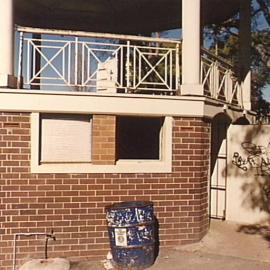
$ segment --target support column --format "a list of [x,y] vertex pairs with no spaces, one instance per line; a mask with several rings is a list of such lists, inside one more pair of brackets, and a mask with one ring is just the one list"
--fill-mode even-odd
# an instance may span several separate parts
[[0,46],[0,87],[5,87],[16,88],[16,80],[14,76],[14,32],[13,9],[13,0],[1,0],[0,3],[0,41],[1,39]]
[[241,85],[243,93],[243,103],[244,109],[249,110],[251,109],[251,0],[241,0],[240,5],[240,28],[239,32],[240,40],[240,73]]
[[203,95],[203,87],[200,82],[200,44],[201,29],[200,22],[201,0],[182,0],[182,35],[183,39],[182,50],[182,77],[181,94],[186,95]]

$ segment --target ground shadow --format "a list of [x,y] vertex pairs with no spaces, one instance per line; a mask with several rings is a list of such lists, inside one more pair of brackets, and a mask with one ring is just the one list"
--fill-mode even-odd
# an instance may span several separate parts
[[251,235],[258,235],[262,236],[265,240],[270,242],[270,227],[268,226],[259,225],[253,224],[255,225],[240,225],[237,230],[237,232],[239,232]]

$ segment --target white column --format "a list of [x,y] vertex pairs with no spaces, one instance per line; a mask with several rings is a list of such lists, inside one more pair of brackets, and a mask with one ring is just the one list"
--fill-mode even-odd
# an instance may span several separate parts
[[198,95],[203,95],[203,88],[200,82],[200,47],[201,43],[200,40],[201,34],[200,17],[201,7],[201,0],[182,0],[182,35],[183,39],[182,50],[182,79],[181,94]]
[[13,64],[14,58],[14,53],[13,49],[14,43],[14,32],[13,9],[13,0],[0,0],[0,57],[0,87],[12,87],[14,80],[14,62]]
[[241,0],[240,5],[240,28],[239,32],[240,40],[240,71],[241,85],[243,93],[243,101],[244,109],[249,110],[251,109],[251,0]]

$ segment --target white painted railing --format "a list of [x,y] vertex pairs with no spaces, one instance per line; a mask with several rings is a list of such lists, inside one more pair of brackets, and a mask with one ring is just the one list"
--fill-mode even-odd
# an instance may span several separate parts
[[45,89],[98,92],[147,93],[159,93],[174,94],[179,88],[180,79],[179,62],[179,50],[180,42],[165,39],[134,36],[81,32],[52,30],[18,27],[17,30],[20,34],[20,39],[18,63],[18,77],[23,79],[23,87],[31,89]]
[[242,107],[243,102],[242,97],[242,92],[241,85],[238,80],[234,73],[232,65],[221,58],[216,56],[203,48],[201,59],[201,82],[204,87],[204,91],[205,95],[209,96],[214,99],[224,101],[225,103],[237,105]]
[[[180,93],[181,75],[180,50],[181,42],[167,39],[125,35],[58,30],[54,30],[22,27],[16,27],[20,37],[18,64],[18,78],[24,80],[18,84],[27,89],[60,90],[94,92],[157,94],[175,95]],[[216,56],[202,48],[201,57],[201,83],[204,88],[204,95],[220,101],[242,107],[242,89],[233,71],[232,65],[222,58]]]

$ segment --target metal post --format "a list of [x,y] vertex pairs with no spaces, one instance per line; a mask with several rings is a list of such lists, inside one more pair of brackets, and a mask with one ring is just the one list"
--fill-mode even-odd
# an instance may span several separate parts
[[213,87],[214,98],[218,99],[220,83],[218,82],[220,82],[219,75],[220,77],[219,64],[216,60],[215,62],[214,67],[214,87],[213,85],[214,89]]
[[85,80],[84,76],[85,70],[85,47],[84,49],[85,43],[82,43],[81,46],[82,57],[81,58],[81,78],[80,83],[81,87],[82,87],[86,86],[84,84]]
[[126,60],[126,76],[127,88],[130,88],[130,41],[127,41],[127,45]]
[[136,75],[137,77],[136,68],[136,51],[134,47],[133,50],[133,88],[135,88],[136,84]]
[[68,43],[68,56],[67,63],[68,75],[67,73],[68,79],[68,84],[70,87],[71,83],[71,50],[72,42],[70,41],[68,41],[69,45]]
[[180,51],[179,44],[177,44],[176,47],[176,90],[179,90],[180,88],[180,63],[179,64]]
[[27,67],[26,80],[27,82],[25,83],[29,84],[30,82],[30,41],[28,38],[27,43]]
[[41,43],[41,34],[37,33],[34,33],[32,38],[33,42],[34,46],[33,44],[32,61],[32,79],[35,78],[31,83],[30,87],[31,89],[40,90],[41,83],[41,79],[36,78],[35,79],[36,75],[37,74],[40,72],[39,76],[41,76],[41,55],[38,50],[38,47],[42,52]]
[[43,236],[47,237],[45,239],[45,259],[49,258],[48,257],[47,248],[48,250],[48,240],[50,239],[54,239],[52,240],[56,241],[56,238],[53,231],[52,229],[50,234],[46,233],[18,233],[14,235],[13,246],[13,270],[16,270],[16,266],[17,250],[17,239],[21,236],[27,237],[38,236]]
[[78,37],[75,37],[75,86],[77,86],[78,82]]
[[119,62],[120,70],[120,83],[121,87],[124,87],[124,78],[123,80],[124,72],[124,57],[123,53],[124,55],[123,49],[124,51],[124,47],[123,45],[119,45],[121,46],[120,49],[120,58]]
[[23,32],[20,32],[19,44],[19,48],[18,63],[18,74],[17,83],[17,87],[19,90],[22,86],[22,70],[23,66],[22,68],[23,58],[23,44],[24,40],[22,39],[24,39]]
[[230,70],[226,70],[225,72],[224,85],[224,91],[225,99],[228,103],[230,99],[230,93],[229,82]]
[[173,88],[173,50],[170,49],[170,54],[169,52],[170,58],[170,62],[169,60],[170,64],[170,85],[169,83],[170,87],[171,91]]

